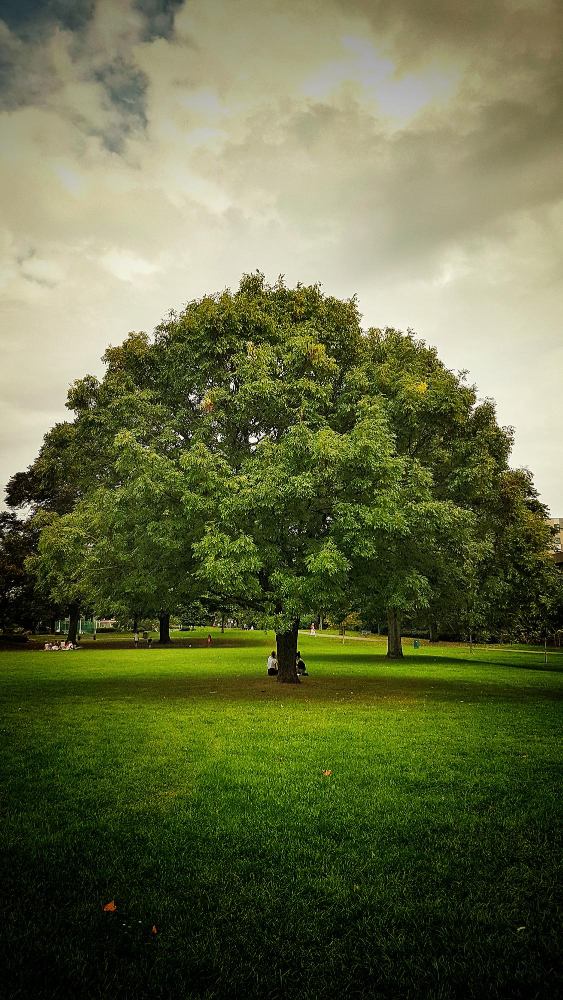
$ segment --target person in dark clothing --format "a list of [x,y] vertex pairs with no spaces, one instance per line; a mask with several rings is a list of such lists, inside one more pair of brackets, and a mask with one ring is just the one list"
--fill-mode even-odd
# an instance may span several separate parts
[[297,653],[296,664],[297,673],[308,677],[308,674],[305,663],[301,657],[300,651],[298,649]]

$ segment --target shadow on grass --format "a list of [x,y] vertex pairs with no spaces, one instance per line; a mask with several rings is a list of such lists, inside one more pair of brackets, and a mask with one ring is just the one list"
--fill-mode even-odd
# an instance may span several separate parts
[[82,699],[117,701],[157,702],[163,700],[186,702],[201,701],[284,703],[370,703],[391,708],[396,704],[419,702],[474,702],[557,702],[563,700],[563,690],[522,684],[505,684],[488,680],[404,676],[309,676],[298,685],[282,685],[272,678],[251,675],[219,677],[190,674],[188,669],[184,676],[100,677],[70,677],[66,680],[35,678],[33,683],[17,684],[12,687],[12,698],[16,687],[26,700],[54,702],[61,700]]
[[[430,664],[458,667],[462,666],[506,668],[521,671],[529,671],[559,674],[563,673],[563,655],[557,662],[545,665],[543,661],[538,663],[525,661],[519,662],[505,658],[479,654],[462,656],[432,655],[427,653],[410,655],[404,655],[402,660],[389,661],[384,654],[354,654],[352,658],[349,653],[322,653],[322,662],[331,665],[355,665],[360,664],[373,667],[375,662],[384,667],[386,665],[399,668],[415,666],[418,668]],[[506,657],[511,656],[507,650]]]

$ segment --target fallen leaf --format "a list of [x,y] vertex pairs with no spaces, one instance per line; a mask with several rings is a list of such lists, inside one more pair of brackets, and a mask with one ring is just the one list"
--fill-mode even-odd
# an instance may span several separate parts
[[332,774],[332,770],[325,770],[322,772],[323,776],[331,776]]
[[118,909],[114,900],[112,900],[103,906],[103,911],[108,912],[114,912]]
[[157,935],[158,932],[157,929],[156,925],[153,925],[151,929],[151,934],[153,935]]

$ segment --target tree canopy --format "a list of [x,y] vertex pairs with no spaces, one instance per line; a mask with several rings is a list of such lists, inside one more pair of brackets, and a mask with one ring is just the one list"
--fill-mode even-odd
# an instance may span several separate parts
[[[402,614],[457,615],[459,620],[486,615],[488,604],[513,608],[527,598],[531,582],[546,562],[545,512],[525,475],[508,468],[512,431],[498,426],[492,401],[480,401],[462,372],[451,372],[422,340],[390,329],[362,331],[357,303],[324,295],[318,286],[268,285],[261,274],[244,276],[237,291],[206,296],[167,316],[151,338],[138,332],[105,353],[106,373],[101,380],[88,375],[72,385],[67,402],[75,418],[51,430],[34,465],[11,479],[8,495],[13,504],[25,502],[58,515],[45,529],[36,567],[43,577],[66,560],[70,596],[131,612],[162,614],[201,599],[209,606],[240,606],[277,631],[281,680],[296,682],[295,656],[298,619],[321,611],[342,617],[353,611],[389,617],[389,654],[401,656],[400,623]],[[469,610],[466,593],[475,595]]]

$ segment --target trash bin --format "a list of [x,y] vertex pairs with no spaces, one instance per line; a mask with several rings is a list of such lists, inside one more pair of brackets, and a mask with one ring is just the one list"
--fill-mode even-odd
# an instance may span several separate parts
[[420,643],[418,639],[415,639],[413,644],[413,648],[415,649],[419,649],[420,647]]

